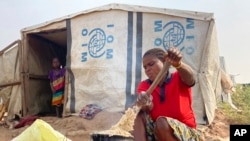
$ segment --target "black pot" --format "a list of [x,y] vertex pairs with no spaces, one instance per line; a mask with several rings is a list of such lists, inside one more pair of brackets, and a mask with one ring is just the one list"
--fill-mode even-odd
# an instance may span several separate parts
[[134,141],[134,139],[130,137],[117,136],[117,135],[112,136],[100,134],[92,134],[91,137],[91,141]]

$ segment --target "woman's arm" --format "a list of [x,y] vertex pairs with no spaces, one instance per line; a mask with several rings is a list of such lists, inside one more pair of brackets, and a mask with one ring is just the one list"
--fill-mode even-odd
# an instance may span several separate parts
[[185,84],[189,86],[193,86],[195,84],[195,80],[194,75],[192,68],[188,65],[182,62],[181,62],[179,66],[176,67],[176,68],[179,73],[181,79]]
[[179,73],[182,81],[187,85],[189,86],[193,86],[195,84],[195,80],[193,71],[191,67],[183,62],[182,61],[182,55],[180,51],[176,48],[170,47],[166,53],[165,60],[166,61],[168,61],[171,65],[175,67]]

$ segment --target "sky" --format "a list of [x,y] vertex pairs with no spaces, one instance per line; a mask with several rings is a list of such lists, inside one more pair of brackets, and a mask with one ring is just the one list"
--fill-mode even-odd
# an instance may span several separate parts
[[20,32],[21,29],[48,21],[85,10],[93,8],[112,3],[116,3],[136,5],[147,6],[162,8],[185,10],[214,13],[219,49],[219,54],[225,58],[227,72],[232,75],[235,75],[236,83],[250,83],[250,59],[248,60],[250,48],[249,44],[250,38],[250,30],[248,27],[250,24],[250,7],[249,9],[250,1],[248,0],[0,0],[0,20],[1,18],[0,27],[0,50],[2,49],[17,39],[21,39]]

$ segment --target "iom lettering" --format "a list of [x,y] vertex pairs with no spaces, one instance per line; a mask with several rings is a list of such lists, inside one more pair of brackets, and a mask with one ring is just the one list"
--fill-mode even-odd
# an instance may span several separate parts
[[[154,42],[154,46],[158,47],[163,46],[163,47],[166,51],[169,47],[178,47],[180,50],[188,55],[193,55],[195,52],[195,35],[191,34],[193,33],[192,30],[194,30],[195,26],[195,22],[194,19],[188,18],[186,18],[186,23],[185,23],[182,21],[169,21],[165,23],[161,20],[155,20],[154,23],[154,32],[157,34],[159,34],[159,36],[155,38]],[[186,31],[192,31],[187,33]]]
[[115,27],[114,24],[108,24],[105,29],[103,28],[95,28],[90,30],[86,28],[82,29],[81,34],[83,38],[83,42],[82,45],[81,45],[84,51],[82,52],[81,53],[81,62],[87,62],[89,57],[98,59],[104,56],[107,59],[112,59],[113,57],[113,48],[111,48],[112,44],[115,39],[113,35],[107,35],[107,32]]

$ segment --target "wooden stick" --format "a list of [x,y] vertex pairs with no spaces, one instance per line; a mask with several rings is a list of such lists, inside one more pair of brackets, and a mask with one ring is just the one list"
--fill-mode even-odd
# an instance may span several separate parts
[[[166,74],[169,68],[170,68],[170,64],[166,61],[167,62],[164,62],[163,68],[161,70],[158,74],[155,79],[146,92],[146,93],[149,97],[153,91],[159,83],[163,80],[164,76],[166,76]],[[137,115],[141,109],[141,105],[140,107],[137,103],[136,105],[132,107],[132,108]]]
[[[170,65],[166,60],[163,65],[163,67],[156,77],[155,79],[146,92],[146,93],[149,97],[153,91],[159,83],[163,80],[164,76],[166,76],[166,74],[169,68],[170,68]],[[141,109],[141,105],[140,107],[137,103],[136,105],[132,107],[132,108],[137,115]]]
[[49,80],[47,75],[41,75],[33,74],[29,74],[29,78],[32,79],[36,79],[45,80]]
[[0,84],[0,88],[9,86],[18,85],[22,83],[20,81],[16,81],[14,82],[7,83],[3,84]]
[[162,69],[156,77],[152,84],[151,84],[149,88],[146,92],[146,93],[149,97],[155,88],[162,80],[166,74],[170,66],[170,65],[166,60],[165,62]]

